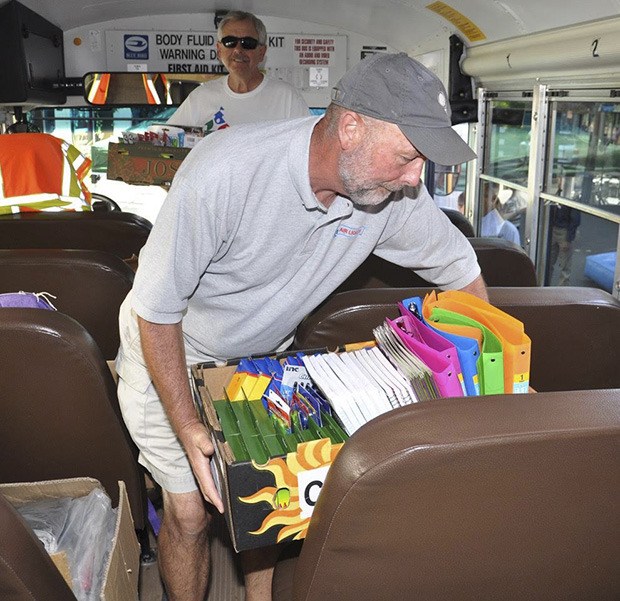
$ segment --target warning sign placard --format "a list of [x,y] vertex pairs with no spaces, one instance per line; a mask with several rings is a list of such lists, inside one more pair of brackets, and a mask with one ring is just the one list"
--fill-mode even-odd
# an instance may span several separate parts
[[[142,71],[172,73],[224,74],[225,70],[217,58],[216,32],[142,31],[106,31],[106,50],[107,68],[111,71]],[[326,106],[329,102],[331,88],[345,72],[347,67],[347,36],[341,35],[307,34],[276,34],[268,35],[266,59],[262,66],[268,75],[287,81],[302,92],[310,106]]]

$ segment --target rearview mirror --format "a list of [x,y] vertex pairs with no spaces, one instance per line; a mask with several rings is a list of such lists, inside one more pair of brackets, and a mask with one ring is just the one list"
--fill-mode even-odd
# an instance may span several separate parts
[[101,106],[159,105],[171,105],[180,104],[194,88],[208,80],[222,76],[218,74],[191,74],[120,72],[100,72],[86,74],[83,79],[85,100],[90,104]]

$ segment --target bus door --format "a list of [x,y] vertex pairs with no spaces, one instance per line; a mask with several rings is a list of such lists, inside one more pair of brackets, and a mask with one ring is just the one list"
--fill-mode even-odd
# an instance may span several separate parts
[[570,89],[539,85],[531,89],[495,92],[481,89],[481,127],[477,138],[478,156],[482,158],[475,181],[477,208],[476,220],[479,226],[489,195],[496,195],[498,209],[518,228],[521,244],[536,264],[539,281],[542,285],[565,285],[598,287],[618,296],[619,267],[617,257],[620,246],[619,232],[620,216],[620,103],[610,88],[592,88]]

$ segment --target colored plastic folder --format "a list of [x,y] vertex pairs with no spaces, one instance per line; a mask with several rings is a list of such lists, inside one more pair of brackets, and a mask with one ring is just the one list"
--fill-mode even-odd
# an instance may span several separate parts
[[487,327],[474,319],[460,313],[437,306],[432,306],[432,295],[427,295],[424,300],[424,316],[428,315],[428,321],[434,325],[439,324],[466,326],[476,328],[482,332],[481,352],[477,364],[481,394],[500,394],[504,392],[504,364],[502,343],[496,335]]
[[531,339],[525,334],[523,323],[483,300],[466,292],[458,291],[447,291],[439,294],[437,299],[441,307],[456,311],[475,319],[490,329],[501,341],[504,352],[504,393],[528,393],[531,353]]
[[462,334],[453,333],[433,326],[440,325],[450,327],[451,324],[430,324],[423,315],[423,303],[421,297],[411,297],[402,302],[403,307],[409,311],[423,323],[453,344],[456,349],[461,367],[464,387],[466,396],[475,396],[480,395],[480,385],[478,371],[478,361],[480,357],[482,338],[482,331],[474,327],[453,325],[456,331]]
[[386,321],[410,351],[423,361],[432,372],[439,394],[443,397],[463,396],[464,393],[460,378],[461,370],[456,349],[451,345],[451,350],[447,350],[449,343],[444,339],[440,341],[424,324],[411,315],[408,311],[404,310],[404,314],[394,320],[387,319]]
[[414,317],[409,323],[415,328],[415,332],[411,332],[412,335],[417,336],[419,340],[440,353],[451,363],[456,374],[461,387],[461,395],[467,395],[464,383],[462,369],[457,349],[453,343],[443,336],[437,331],[430,327],[409,310],[406,307],[401,301],[398,305],[401,316]]

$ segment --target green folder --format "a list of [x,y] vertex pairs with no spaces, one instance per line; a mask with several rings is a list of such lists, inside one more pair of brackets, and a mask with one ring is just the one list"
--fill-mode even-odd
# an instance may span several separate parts
[[280,456],[286,453],[286,447],[282,444],[280,440],[276,435],[276,431],[273,420],[270,417],[261,400],[248,401],[249,406],[257,428],[269,453],[270,458]]
[[275,417],[271,417],[276,431],[276,434],[286,453],[291,452],[296,452],[298,441],[296,436],[292,433],[288,433],[283,423],[279,419]]
[[213,401],[213,405],[216,411],[225,439],[227,440],[229,436],[236,434],[240,434],[236,417],[229,401],[227,400],[219,400]]
[[241,434],[231,434],[226,436],[226,440],[233,454],[236,461],[241,462],[250,460],[250,455],[242,438]]
[[242,401],[234,401],[230,403],[237,421],[240,433],[251,459],[260,464],[266,463],[269,458],[269,453],[267,449],[255,420],[248,401],[244,400]]
[[480,390],[483,395],[504,393],[504,365],[502,344],[498,337],[485,326],[473,319],[456,312],[433,306],[430,321],[436,323],[463,325],[474,327],[482,331],[483,337],[481,355],[476,363],[480,380]]

